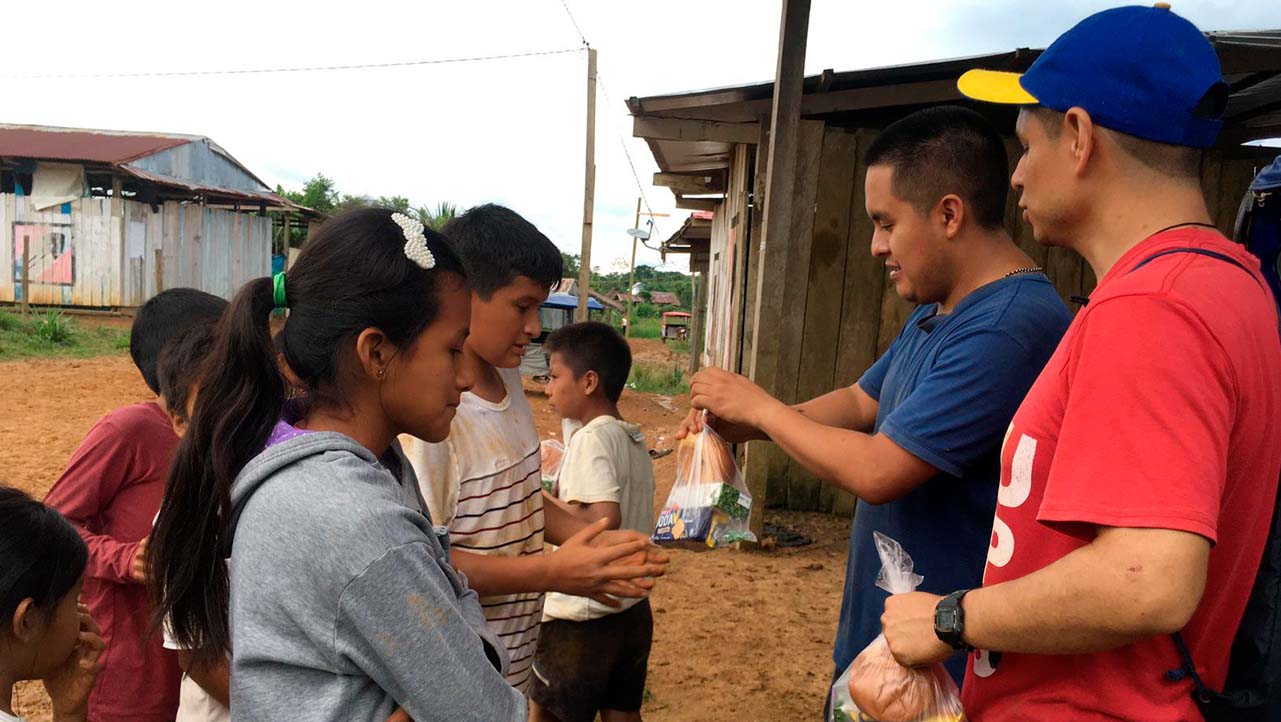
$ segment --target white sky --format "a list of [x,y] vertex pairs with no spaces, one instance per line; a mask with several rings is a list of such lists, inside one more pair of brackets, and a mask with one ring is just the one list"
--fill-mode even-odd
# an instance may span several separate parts
[[[63,0],[54,12],[41,2],[5,3],[2,122],[206,134],[270,184],[296,188],[318,171],[330,176],[346,194],[407,195],[415,204],[500,202],[524,214],[565,250],[577,253],[580,244],[584,155],[586,53],[396,69],[157,79],[14,79],[11,75],[232,69],[393,62],[573,48],[581,44],[560,0],[473,0],[469,2],[222,2],[211,5],[146,0],[121,5]],[[656,167],[644,141],[632,138],[624,99],[773,79],[780,0],[566,0],[588,40],[598,49],[603,92],[598,92],[593,264],[606,271],[626,263],[638,190],[619,142],[624,137],[652,209],[674,215],[657,219],[658,235],[670,235],[688,212],[676,210],[669,190],[649,185]],[[813,0],[806,72],[855,69],[1044,46],[1081,17],[1118,3],[1099,0],[901,0],[893,2]],[[1271,0],[1175,0],[1173,8],[1205,30],[1281,29],[1281,2]],[[637,262],[658,264],[658,253],[642,249]],[[682,256],[669,266],[684,271]]]

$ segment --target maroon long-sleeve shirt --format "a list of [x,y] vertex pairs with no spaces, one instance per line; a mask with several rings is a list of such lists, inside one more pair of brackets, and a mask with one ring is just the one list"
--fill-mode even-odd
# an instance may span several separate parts
[[90,548],[82,597],[101,629],[107,647],[99,662],[103,665],[89,702],[90,722],[170,722],[176,715],[181,674],[175,653],[163,648],[161,635],[150,631],[152,612],[144,586],[132,578],[132,562],[141,539],[149,535],[164,494],[169,467],[178,442],[167,414],[153,401],[112,410],[91,429],[44,501],[70,519]]

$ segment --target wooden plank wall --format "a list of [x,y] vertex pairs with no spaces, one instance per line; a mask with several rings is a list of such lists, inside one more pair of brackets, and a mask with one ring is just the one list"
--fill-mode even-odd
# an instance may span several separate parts
[[[14,254],[14,223],[69,225],[75,264],[75,283],[69,286],[30,282],[32,304],[96,308],[124,308],[138,306],[158,291],[155,263],[157,250],[163,255],[163,287],[193,286],[229,298],[245,281],[270,274],[271,218],[221,209],[207,209],[193,203],[166,202],[157,213],[150,205],[124,200],[124,225],[111,217],[110,199],[101,197],[81,198],[71,203],[71,213],[63,213],[60,206],[37,212],[29,207],[29,198],[0,194],[0,302],[15,302],[20,294]],[[144,250],[142,258],[126,258],[125,242],[129,221],[145,224]]]
[[[838,387],[854,383],[897,336],[913,307],[899,298],[888,281],[883,262],[870,256],[871,221],[866,215],[862,184],[866,169],[862,156],[875,135],[874,131],[823,127],[802,129],[803,140],[796,187],[802,206],[814,209],[793,223],[787,268],[775,271],[786,274],[786,321],[779,327],[778,387],[771,391],[787,403],[807,400]],[[824,484],[775,449],[769,463],[766,506],[852,514],[854,497]],[[1087,295],[1096,283],[1091,270],[1077,254],[1065,249],[1043,247],[1035,241],[1017,209],[1017,196],[1011,191],[1006,210],[1006,225],[1012,237],[1047,273],[1064,299]],[[1258,158],[1225,158],[1216,153],[1207,159],[1204,177],[1211,212],[1221,230],[1230,235],[1238,203],[1261,163]],[[1019,152],[1017,142],[1009,139],[1011,173]],[[749,280],[758,245],[749,241],[753,254],[749,260]],[[754,301],[750,298],[744,309],[750,315]],[[745,338],[745,355],[750,353],[750,338]]]

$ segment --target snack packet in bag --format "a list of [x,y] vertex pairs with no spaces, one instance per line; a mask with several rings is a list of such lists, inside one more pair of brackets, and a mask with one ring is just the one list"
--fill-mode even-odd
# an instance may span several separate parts
[[[883,635],[879,635],[855,659],[836,681],[831,690],[831,709],[827,722],[964,722],[965,717],[960,701],[959,690],[942,664],[936,663],[927,667],[911,668],[902,666],[894,659]],[[892,594],[913,592],[924,578],[913,571],[913,561],[896,541],[875,531],[874,540],[882,565],[876,585]]]
[[565,447],[561,441],[554,439],[545,439],[540,442],[541,472],[541,484],[543,489],[550,493],[555,493],[555,488],[560,468],[562,464]]
[[748,524],[752,501],[728,443],[705,424],[701,433],[687,435],[678,445],[676,453],[676,480],[665,505],[659,514],[652,539],[657,542],[702,542],[712,548],[740,541],[757,541]]

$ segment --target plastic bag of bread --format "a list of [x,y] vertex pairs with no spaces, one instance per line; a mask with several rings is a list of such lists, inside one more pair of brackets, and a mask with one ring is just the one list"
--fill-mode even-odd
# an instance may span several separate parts
[[[834,684],[831,691],[831,710],[827,722],[961,722],[965,720],[958,689],[941,663],[922,667],[904,667],[895,660],[884,637],[879,634],[855,659]],[[876,586],[894,594],[913,592],[924,578],[913,572],[913,561],[895,540],[874,531],[874,541],[882,563]]]
[[554,439],[545,439],[540,442],[541,472],[541,484],[544,490],[554,494],[555,487],[565,451],[565,446],[561,441]]
[[741,541],[757,541],[748,524],[752,501],[728,443],[706,425],[700,433],[688,435],[679,442],[676,452],[676,478],[668,498],[658,517],[653,538],[656,542],[697,542],[713,548]]

